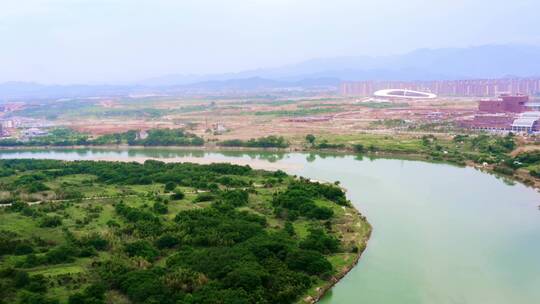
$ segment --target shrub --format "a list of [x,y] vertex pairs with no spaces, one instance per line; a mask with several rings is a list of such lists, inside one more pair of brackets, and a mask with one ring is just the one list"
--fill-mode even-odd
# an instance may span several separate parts
[[171,196],[171,199],[176,200],[180,200],[184,199],[185,195],[181,190],[178,189],[177,188]]
[[306,250],[297,250],[288,254],[286,261],[288,267],[294,270],[299,270],[311,275],[324,275],[330,273],[332,270],[332,265],[326,259],[323,255],[316,251]]
[[140,240],[128,244],[123,248],[129,257],[139,256],[149,261],[154,261],[159,255],[158,250],[151,244],[145,240]]
[[62,225],[62,219],[58,216],[44,216],[41,220],[39,226],[42,227],[56,227]]
[[164,204],[159,202],[155,202],[157,203],[154,203],[153,208],[154,212],[158,213],[159,214],[164,214],[168,213],[168,207]]
[[174,190],[176,188],[176,184],[173,182],[167,182],[165,185],[164,190],[168,192],[170,192]]

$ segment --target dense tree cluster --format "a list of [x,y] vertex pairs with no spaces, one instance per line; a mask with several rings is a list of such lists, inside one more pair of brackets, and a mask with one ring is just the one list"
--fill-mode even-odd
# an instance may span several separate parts
[[8,139],[4,139],[0,140],[0,146],[71,146],[94,145],[117,145],[122,144],[152,146],[200,146],[204,145],[204,139],[194,134],[185,131],[181,129],[153,129],[148,131],[146,137],[141,138],[138,131],[132,130],[122,133],[105,134],[93,139],[89,138],[89,135],[79,133],[69,129],[61,128],[51,130],[50,134],[46,136],[33,137],[28,140]]
[[66,146],[85,145],[92,144],[88,137],[88,135],[82,134],[66,128],[56,128],[51,130],[48,135],[44,136],[33,137],[27,140],[20,140],[12,138],[4,139],[0,139],[0,146]]
[[[177,164],[173,163],[169,164],[157,161],[147,161],[143,164],[133,163],[89,162],[90,161],[61,162],[50,160],[11,160],[0,162],[0,166],[6,170],[24,171],[41,170],[47,170],[42,173],[43,177],[39,182],[48,178],[76,174],[90,174],[98,177],[98,181],[108,184],[137,184],[168,183],[201,189],[208,189],[223,181],[227,185],[245,185],[247,184],[234,176],[248,176],[253,170],[248,166],[242,166],[216,163],[202,166],[188,163]],[[35,182],[35,178],[11,184],[11,189],[21,186],[25,187]],[[224,174],[228,176],[224,180]]]
[[154,130],[149,130],[146,138],[136,139],[128,143],[131,145],[158,146],[202,146],[204,143],[204,139],[194,134],[186,132],[181,129],[152,129]]
[[[10,172],[0,183],[6,189],[28,189],[27,185],[38,182],[53,185],[56,179],[74,175],[92,176],[92,183],[116,187],[149,185],[153,189],[162,189],[162,194],[148,193],[131,200],[127,197],[112,200],[107,207],[78,204],[71,201],[31,206],[18,200],[0,212],[0,216],[12,214],[31,220],[37,228],[57,236],[53,241],[5,230],[0,232],[0,257],[9,257],[9,268],[0,263],[0,303],[36,303],[105,304],[111,290],[133,303],[193,304],[198,303],[218,304],[235,303],[292,303],[316,282],[329,279],[335,270],[326,256],[343,250],[343,246],[332,233],[330,220],[334,215],[331,205],[349,205],[344,193],[338,186],[289,177],[283,171],[271,172],[254,171],[250,167],[225,164],[198,165],[192,164],[168,164],[150,160],[143,164],[81,161],[67,162],[48,160],[0,160],[0,172]],[[87,272],[80,281],[70,273],[55,278],[31,274],[33,270],[82,264]],[[61,302],[51,296],[51,286],[71,286]],[[69,218],[74,213],[99,218],[91,225]],[[309,224],[308,232],[301,235],[296,233],[294,226],[298,217]],[[282,191],[273,190],[270,185],[277,185]],[[180,202],[185,209],[175,209]],[[262,197],[267,201],[261,206]],[[259,197],[259,191],[266,193]]]
[[58,300],[49,298],[45,294],[47,290],[47,282],[45,277],[41,275],[36,275],[30,276],[28,272],[19,270],[12,268],[7,268],[3,269],[0,269],[0,303],[4,304],[15,303],[10,300],[15,294],[19,293],[19,299],[17,303],[24,304],[59,304]]
[[268,137],[263,137],[255,139],[252,139],[245,141],[237,139],[223,141],[218,143],[218,145],[226,147],[240,147],[263,148],[285,148],[289,147],[289,143],[283,137],[279,136],[266,136]]
[[314,183],[303,179],[290,183],[285,191],[279,193],[274,196],[273,203],[277,214],[281,215],[293,220],[299,216],[303,216],[312,219],[326,220],[332,218],[334,213],[331,208],[323,206],[319,206],[315,203],[317,199],[324,198],[340,205],[349,205],[344,193],[338,186],[319,183]]

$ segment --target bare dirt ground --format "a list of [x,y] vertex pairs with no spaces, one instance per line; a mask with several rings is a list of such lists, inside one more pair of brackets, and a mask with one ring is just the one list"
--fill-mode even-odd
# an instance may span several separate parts
[[[97,135],[135,130],[158,128],[186,128],[197,134],[216,140],[235,139],[246,139],[270,135],[278,135],[292,138],[311,133],[340,134],[349,134],[368,130],[373,132],[396,129],[385,122],[395,120],[402,120],[414,125],[445,123],[462,119],[472,116],[478,106],[474,99],[446,98],[427,101],[393,101],[381,104],[366,102],[360,98],[350,98],[328,95],[321,96],[301,98],[265,98],[255,97],[225,98],[221,99],[200,97],[187,99],[173,98],[166,100],[147,101],[133,104],[121,103],[108,99],[97,102],[98,106],[108,109],[122,110],[151,108],[161,111],[160,115],[112,117],[106,119],[89,116],[88,118],[67,119],[62,122],[79,131]],[[226,128],[226,132],[215,133],[218,124]]]

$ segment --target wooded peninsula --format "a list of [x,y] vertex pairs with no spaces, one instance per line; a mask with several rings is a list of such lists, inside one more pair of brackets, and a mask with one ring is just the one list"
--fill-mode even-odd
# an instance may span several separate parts
[[315,301],[356,263],[366,244],[371,228],[364,217],[356,211],[337,182],[333,184],[314,182],[279,171],[273,172],[254,170],[247,166],[224,164],[199,165],[188,163],[166,163],[155,161],[139,163],[38,160],[0,160],[0,198],[3,205],[0,211],[0,303],[77,303],[287,303]]

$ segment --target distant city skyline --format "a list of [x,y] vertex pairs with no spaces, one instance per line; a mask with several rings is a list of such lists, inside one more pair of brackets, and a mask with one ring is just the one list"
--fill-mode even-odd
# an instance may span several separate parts
[[378,90],[399,89],[403,89],[428,92],[443,96],[474,97],[494,97],[502,94],[535,95],[540,93],[540,78],[525,79],[493,79],[489,80],[485,79],[451,80],[429,81],[371,81],[343,82],[340,86],[339,91],[341,95],[350,96],[372,96],[374,92]]
[[540,0],[516,0],[510,6],[506,0],[456,0],[426,1],[370,0],[366,1],[344,0],[329,1],[311,0],[288,1],[284,0],[232,0],[228,1],[208,0],[186,1],[142,0],[4,0],[0,6],[0,82],[17,81],[64,84],[83,83],[124,83],[171,74],[196,74],[227,73],[292,64],[315,58],[367,55],[387,55],[400,54],[421,48],[465,47],[478,45],[516,43],[540,46],[539,18]]

